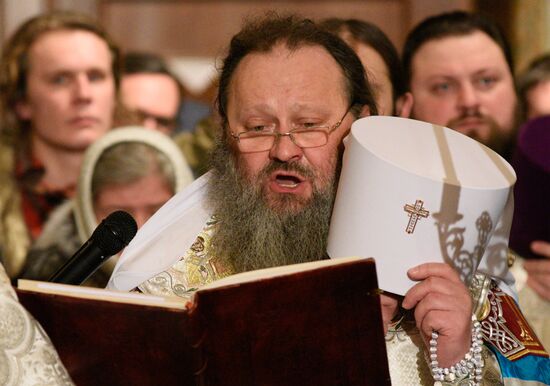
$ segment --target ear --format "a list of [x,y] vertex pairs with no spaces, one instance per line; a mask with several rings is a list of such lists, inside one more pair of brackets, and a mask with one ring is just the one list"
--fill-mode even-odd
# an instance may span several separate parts
[[20,120],[28,121],[31,120],[32,116],[32,110],[30,106],[26,101],[22,100],[18,101],[15,105],[15,112],[17,116]]
[[397,98],[395,109],[395,115],[401,117],[405,118],[409,118],[411,114],[412,107],[414,102],[413,96],[411,92],[406,92]]
[[360,113],[359,114],[359,118],[361,118],[366,117],[371,115],[370,111],[370,107],[369,109],[368,105],[364,105],[361,109]]

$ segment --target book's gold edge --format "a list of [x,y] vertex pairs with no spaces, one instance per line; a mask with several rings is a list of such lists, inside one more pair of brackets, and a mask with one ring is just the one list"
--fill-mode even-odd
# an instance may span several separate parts
[[106,301],[118,303],[132,304],[167,308],[186,309],[188,303],[177,298],[126,292],[117,292],[100,288],[76,286],[64,284],[52,283],[23,279],[19,279],[17,286],[19,290],[29,291],[85,299]]
[[244,284],[260,280],[266,280],[284,276],[293,275],[298,273],[316,270],[338,265],[370,260],[369,258],[355,256],[332,259],[320,260],[310,262],[286,265],[252,271],[243,272],[222,278],[200,288],[200,291],[216,289],[224,287]]

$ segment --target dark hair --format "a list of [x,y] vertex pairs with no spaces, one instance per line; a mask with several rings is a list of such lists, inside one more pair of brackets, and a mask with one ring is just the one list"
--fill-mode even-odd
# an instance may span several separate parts
[[402,62],[404,70],[405,79],[407,87],[410,88],[410,84],[412,73],[411,63],[414,55],[419,50],[421,46],[430,41],[447,37],[468,35],[477,31],[480,31],[488,35],[502,50],[511,73],[513,74],[513,60],[509,44],[504,35],[497,25],[480,14],[464,12],[465,11],[452,11],[427,18],[419,24],[408,34],[403,50]]
[[369,22],[356,19],[348,19],[331,18],[321,21],[320,26],[339,36],[345,41],[352,46],[357,43],[361,43],[373,48],[382,58],[388,70],[392,86],[392,96],[394,104],[398,97],[406,92],[406,88],[403,75],[403,70],[399,55],[394,45],[383,31],[377,26]]
[[123,58],[123,75],[140,74],[160,74],[168,76],[175,81],[181,99],[183,98],[185,93],[183,85],[179,79],[170,69],[167,63],[161,56],[152,53],[138,52],[127,52]]
[[518,114],[519,122],[521,123],[527,120],[527,113],[529,108],[527,100],[527,95],[530,90],[539,84],[546,81],[550,81],[550,53],[548,53],[537,57],[530,62],[528,66],[517,78],[518,106]]
[[158,55],[150,53],[138,52],[129,52],[124,55],[123,62],[123,74],[150,73],[155,73],[164,74],[172,76],[172,75],[164,59]]
[[288,49],[295,50],[304,46],[322,46],[334,58],[341,68],[347,83],[348,99],[354,113],[358,114],[360,108],[367,105],[371,114],[377,114],[375,99],[366,78],[364,69],[359,59],[352,49],[341,39],[319,26],[309,19],[305,19],[295,15],[282,16],[270,11],[265,16],[248,21],[242,29],[231,40],[228,53],[223,62],[219,84],[217,103],[218,110],[223,126],[227,123],[226,109],[228,100],[228,89],[234,72],[241,60],[247,55],[257,52],[269,52],[277,43],[285,43]]
[[21,135],[23,124],[17,117],[15,113],[15,107],[18,102],[25,98],[27,83],[28,52],[33,43],[44,34],[52,31],[67,30],[80,30],[89,32],[97,36],[106,43],[111,55],[113,76],[116,89],[119,85],[121,68],[121,55],[118,47],[104,29],[92,18],[83,14],[59,11],[39,15],[29,20],[20,26],[6,43],[3,50],[0,66],[0,93],[2,130],[4,135],[16,136]]

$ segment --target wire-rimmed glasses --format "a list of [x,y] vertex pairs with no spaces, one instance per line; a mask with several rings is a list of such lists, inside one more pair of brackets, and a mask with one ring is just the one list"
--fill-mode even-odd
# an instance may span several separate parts
[[274,123],[266,125],[257,126],[249,130],[237,133],[231,132],[231,136],[234,138],[238,145],[239,150],[244,153],[267,151],[271,149],[279,138],[284,136],[288,136],[294,144],[302,148],[311,148],[325,146],[328,142],[329,135],[339,127],[351,108],[348,108],[340,120],[332,126],[324,125],[295,124],[291,130],[285,133],[280,133],[276,131],[277,125]]

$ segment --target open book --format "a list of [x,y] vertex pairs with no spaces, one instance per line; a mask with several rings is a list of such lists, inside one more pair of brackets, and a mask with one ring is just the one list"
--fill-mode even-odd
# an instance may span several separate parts
[[125,292],[113,291],[100,288],[88,287],[39,281],[23,279],[18,279],[18,289],[20,290],[67,296],[76,298],[100,300],[112,302],[172,308],[185,309],[188,305],[182,299],[175,297],[166,297],[130,292]]
[[162,384],[207,385],[390,385],[383,333],[374,261],[361,258],[345,258],[260,270],[227,277],[197,291],[191,303],[176,299],[41,282],[21,281],[18,293],[21,302],[42,325],[51,338],[74,381],[77,385],[122,384],[156,385]]

